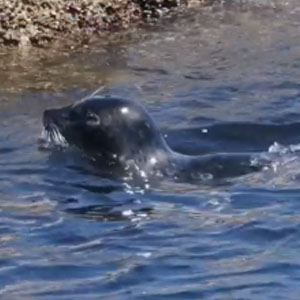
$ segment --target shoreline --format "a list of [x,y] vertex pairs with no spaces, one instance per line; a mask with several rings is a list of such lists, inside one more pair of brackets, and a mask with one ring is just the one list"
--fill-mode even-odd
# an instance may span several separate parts
[[153,22],[163,17],[180,8],[198,5],[202,6],[212,2],[212,0],[112,0],[78,0],[74,1],[64,0],[3,0],[0,4],[0,47],[17,47],[21,48],[29,46],[46,47],[55,43],[59,43],[66,44],[71,47],[79,45],[88,45],[90,41],[115,32],[121,32],[136,26]]

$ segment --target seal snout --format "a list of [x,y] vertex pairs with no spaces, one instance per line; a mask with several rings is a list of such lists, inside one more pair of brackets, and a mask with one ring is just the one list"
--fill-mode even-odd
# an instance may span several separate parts
[[68,118],[68,114],[69,110],[66,109],[68,108],[61,108],[59,109],[49,109],[44,111],[43,118],[43,124],[46,130],[54,127],[58,127],[60,128],[66,122]]
[[44,127],[46,130],[50,129],[51,125],[51,124],[55,123],[53,122],[52,111],[54,110],[45,110],[43,116],[43,123]]
[[45,111],[44,110],[43,119],[43,124],[44,128],[41,135],[40,140],[40,148],[43,149],[60,148],[64,148],[68,146],[68,143],[65,137],[62,135],[61,130],[62,121],[60,120],[62,119],[61,114],[61,109],[49,109]]

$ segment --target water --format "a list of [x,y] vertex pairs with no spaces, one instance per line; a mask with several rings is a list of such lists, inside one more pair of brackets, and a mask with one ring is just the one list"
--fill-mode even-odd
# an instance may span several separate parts
[[[190,9],[175,20],[168,20],[163,24],[131,34],[129,40],[112,46],[108,44],[89,49],[77,50],[68,54],[54,49],[45,57],[40,50],[21,53],[1,54],[0,133],[0,299],[84,300],[93,299],[207,299],[221,300],[278,299],[298,300],[300,271],[299,261],[300,197],[299,181],[300,103],[300,34],[299,27],[300,7],[297,0],[285,2],[251,2],[237,5],[229,4],[209,7],[200,12]],[[37,139],[41,132],[41,114],[46,108],[64,105],[84,97],[99,86],[103,87],[101,94],[135,99],[144,105],[165,133],[172,148],[187,154],[198,154],[220,152],[245,152],[264,153],[271,152],[274,156],[272,165],[268,170],[229,180],[227,185],[184,182],[180,183],[167,179],[145,191],[136,186],[128,186],[119,180],[103,178],[76,152],[47,152],[38,150]]]

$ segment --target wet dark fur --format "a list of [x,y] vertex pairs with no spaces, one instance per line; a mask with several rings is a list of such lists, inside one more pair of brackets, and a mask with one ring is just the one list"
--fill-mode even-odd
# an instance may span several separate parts
[[251,164],[251,154],[220,154],[197,156],[188,156],[177,153],[170,149],[160,131],[153,120],[143,107],[132,101],[116,98],[105,98],[93,97],[68,106],[56,109],[46,110],[43,117],[44,126],[46,131],[58,130],[68,143],[77,147],[85,153],[98,167],[117,175],[136,174],[142,177],[161,176],[171,176],[177,179],[207,179],[237,176],[259,170],[261,166]]

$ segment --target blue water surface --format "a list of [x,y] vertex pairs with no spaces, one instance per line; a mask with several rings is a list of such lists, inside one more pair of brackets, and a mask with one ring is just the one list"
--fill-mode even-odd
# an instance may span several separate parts
[[[300,159],[298,147],[300,140],[300,8],[298,0],[235,3],[227,2],[199,9],[189,8],[180,15],[131,36],[125,41],[111,45],[95,45],[89,49],[79,49],[66,53],[56,50],[55,55],[42,57],[40,50],[1,55],[0,112],[0,299],[87,300],[104,299],[187,300],[191,299],[224,300],[298,300],[300,293]],[[44,109],[72,103],[101,86],[100,94],[134,99],[144,105],[163,131],[170,146],[176,151],[191,155],[224,152],[273,153],[274,157],[270,167],[257,173],[229,179],[225,184],[200,182],[177,182],[170,177],[146,190],[132,184],[124,184],[121,179],[103,178],[75,151],[39,151],[37,143],[42,127],[41,117]]]

